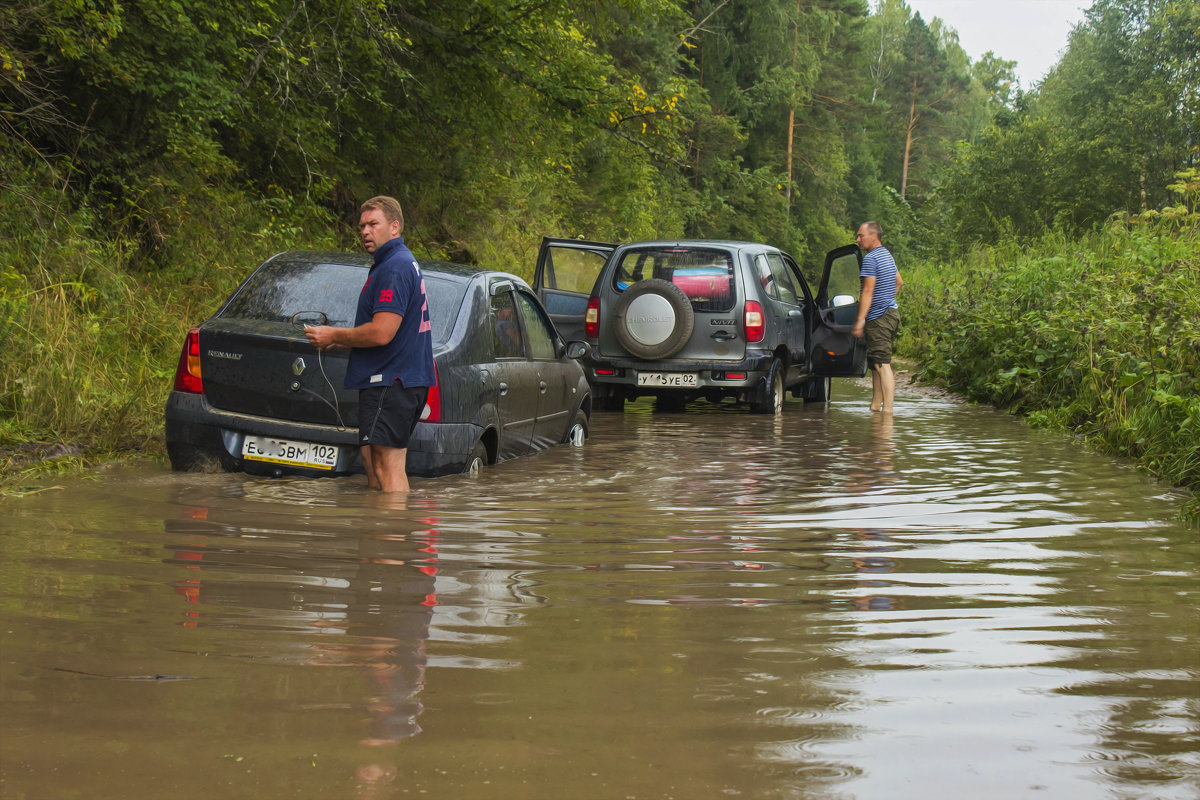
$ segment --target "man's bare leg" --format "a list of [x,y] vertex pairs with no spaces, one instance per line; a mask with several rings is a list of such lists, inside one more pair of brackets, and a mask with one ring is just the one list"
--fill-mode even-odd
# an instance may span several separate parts
[[377,489],[381,486],[373,464],[371,445],[365,445],[360,447],[360,456],[367,478],[367,482],[368,488]]
[[870,411],[880,411],[884,402],[881,372],[880,365],[871,365],[872,397],[870,407]]
[[878,371],[881,393],[881,402],[879,410],[886,413],[894,413],[894,399],[895,385],[894,374],[891,363],[878,365]]
[[373,466],[378,488],[384,492],[406,492],[410,489],[406,471],[406,463],[407,449],[386,447],[378,445],[371,445],[370,461]]

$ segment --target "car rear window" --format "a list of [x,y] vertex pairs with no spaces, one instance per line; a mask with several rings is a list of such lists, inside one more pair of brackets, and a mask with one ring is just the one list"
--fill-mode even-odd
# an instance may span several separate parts
[[621,291],[642,280],[654,278],[674,283],[691,300],[694,311],[720,312],[731,310],[735,302],[733,261],[730,253],[724,250],[686,247],[657,247],[627,250],[622,254],[614,272],[614,286]]
[[[325,313],[329,325],[348,327],[353,326],[359,295],[368,270],[363,266],[277,259],[262,266],[254,272],[219,316],[226,318],[290,323],[297,314]],[[425,280],[434,344],[447,341],[465,294],[466,286],[464,282],[426,273]]]

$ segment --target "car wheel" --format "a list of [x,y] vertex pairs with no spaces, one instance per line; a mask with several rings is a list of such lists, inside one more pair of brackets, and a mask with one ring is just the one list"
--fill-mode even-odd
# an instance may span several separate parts
[[488,465],[488,452],[485,444],[481,440],[476,442],[463,470],[463,474],[477,475],[482,469]]
[[199,471],[204,465],[205,461],[212,461],[212,459],[203,455],[198,449],[190,445],[168,442],[166,446],[167,454],[173,471]]
[[211,471],[218,468],[226,472],[236,472],[241,470],[241,464],[237,459],[224,453],[216,454],[190,444],[175,442],[168,442],[166,446],[167,454],[173,471],[186,472],[198,472]]
[[563,442],[575,446],[581,446],[586,442],[589,432],[588,416],[581,410],[576,413],[574,422],[568,430]]
[[684,413],[686,409],[688,398],[681,394],[664,394],[656,395],[654,410],[659,413]]
[[624,410],[625,398],[619,395],[608,397],[596,397],[595,406],[597,410],[606,411],[615,411],[619,412]]
[[751,410],[756,413],[777,415],[782,413],[784,401],[784,379],[785,367],[781,359],[775,358],[772,363],[766,379],[767,385],[767,392],[761,401],[752,403]]
[[633,284],[621,294],[614,307],[614,332],[621,346],[633,356],[644,359],[658,359],[670,357],[683,348],[690,338],[694,327],[694,315],[689,298],[675,284],[659,279],[648,279]]
[[803,385],[802,396],[806,403],[824,403],[829,401],[831,392],[831,387],[832,379],[828,377],[820,377],[810,379]]

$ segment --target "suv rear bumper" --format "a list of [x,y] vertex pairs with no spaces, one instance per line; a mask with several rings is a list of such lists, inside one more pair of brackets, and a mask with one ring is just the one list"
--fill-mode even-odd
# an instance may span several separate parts
[[[591,356],[586,363],[589,382],[598,387],[610,386],[632,395],[644,394],[649,395],[670,392],[705,394],[716,392],[732,395],[741,395],[748,391],[760,389],[770,369],[775,354],[769,351],[749,351],[744,359],[736,360],[687,360],[676,358],[659,361],[650,361],[626,358],[608,358]],[[638,386],[637,373],[696,374],[696,385],[684,387],[658,386]]]

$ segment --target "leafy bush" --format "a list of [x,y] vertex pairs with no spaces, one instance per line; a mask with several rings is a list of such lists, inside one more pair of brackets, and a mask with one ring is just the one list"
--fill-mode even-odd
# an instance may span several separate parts
[[272,253],[295,247],[336,247],[327,213],[312,205],[283,196],[267,199],[202,185],[145,195],[141,217],[161,220],[156,234],[172,257],[146,262],[137,231],[98,233],[91,208],[70,206],[67,196],[54,188],[61,174],[44,165],[30,168],[11,158],[5,165],[16,180],[0,184],[0,228],[13,233],[0,241],[0,342],[7,355],[0,363],[0,448],[10,449],[33,441],[79,445],[86,454],[110,453],[125,449],[154,452],[161,448],[162,409],[186,329],[211,313],[253,266]]
[[906,353],[919,361],[922,378],[960,391],[973,399],[1026,415],[1033,424],[1073,431],[1104,451],[1128,456],[1150,473],[1196,491],[1200,484],[1200,219],[1183,211],[1132,219],[1115,218],[1101,231],[1077,241],[1053,234],[1025,247],[1012,240],[1002,247],[977,249],[961,260],[947,264],[922,264],[910,270],[905,290],[906,337],[901,341]]

